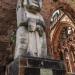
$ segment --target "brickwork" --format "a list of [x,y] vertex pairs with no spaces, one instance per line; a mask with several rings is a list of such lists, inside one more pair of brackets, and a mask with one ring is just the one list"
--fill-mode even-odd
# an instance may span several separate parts
[[[4,43],[8,42],[8,48],[7,46],[6,50],[9,49],[10,49],[10,55],[12,52],[10,46],[9,48],[10,40],[10,35],[14,30],[15,32],[16,26],[16,0],[0,0],[0,42],[4,42]],[[55,10],[60,7],[61,7],[63,11],[70,13],[70,17],[71,16],[74,22],[75,18],[75,11],[74,13],[75,7],[75,2],[72,2],[72,0],[58,0],[58,2],[54,2],[51,0],[43,0],[43,7],[41,11],[42,16],[43,15],[46,25],[46,31],[47,39],[48,51],[50,52],[51,49],[50,38],[49,34],[50,30],[49,25],[50,27],[50,18],[52,14],[54,11]]]

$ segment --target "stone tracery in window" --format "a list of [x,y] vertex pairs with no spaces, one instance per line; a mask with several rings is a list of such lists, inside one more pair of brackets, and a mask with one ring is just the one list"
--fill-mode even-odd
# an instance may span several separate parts
[[64,12],[60,10],[56,10],[52,15],[50,19],[50,26],[51,24],[50,28],[53,28],[55,25],[60,19],[64,14]]

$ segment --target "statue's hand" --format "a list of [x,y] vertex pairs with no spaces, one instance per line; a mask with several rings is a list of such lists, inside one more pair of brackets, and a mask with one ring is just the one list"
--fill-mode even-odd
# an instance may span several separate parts
[[39,36],[43,36],[43,32],[44,32],[42,27],[37,25],[36,31],[37,30],[39,34]]

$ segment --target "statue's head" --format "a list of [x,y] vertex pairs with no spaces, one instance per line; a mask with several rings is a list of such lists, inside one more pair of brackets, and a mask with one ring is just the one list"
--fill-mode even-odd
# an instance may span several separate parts
[[42,0],[24,0],[23,3],[23,4],[27,9],[35,11],[40,11],[42,6]]

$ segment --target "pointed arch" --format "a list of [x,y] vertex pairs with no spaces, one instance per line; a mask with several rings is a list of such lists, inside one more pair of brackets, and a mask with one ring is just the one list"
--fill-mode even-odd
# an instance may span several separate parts
[[70,25],[71,24],[69,24],[65,22],[59,22],[56,27],[53,35],[52,40],[53,50],[57,49],[59,42],[59,38],[61,34],[61,30],[62,31],[64,27],[71,27],[75,29],[75,27]]
[[[56,11],[58,13],[57,10],[60,10],[63,13],[62,16],[59,19],[57,19],[57,22],[51,27],[52,23],[50,22],[50,43],[51,43],[52,51],[54,57],[54,51],[58,53],[58,46],[59,46],[60,36],[61,36],[61,33],[64,28],[64,27],[67,27],[68,28],[69,27],[73,28],[75,30],[75,15],[74,14],[75,12],[73,10],[69,5],[65,5],[63,4],[63,5],[62,4],[57,7],[53,12],[52,14],[51,17],[53,17],[54,14],[55,14]],[[70,69],[71,69],[70,72],[73,72],[73,67],[72,67],[73,65],[72,64],[73,62],[71,63],[71,61],[69,59]],[[66,63],[66,55],[65,58],[64,58],[65,60],[64,60],[65,64],[68,64]],[[68,73],[68,68],[66,69]],[[51,18],[50,18],[50,21],[51,21]],[[66,65],[66,67],[69,67]],[[59,58],[57,58],[58,60]],[[57,17],[56,17],[57,18]],[[61,49],[60,50],[61,50]]]
[[[53,45],[56,44],[54,41],[56,40],[56,38],[58,38],[59,35],[63,27],[67,27],[70,26],[73,27],[75,29],[75,22],[71,15],[65,11],[65,12],[60,8],[55,10],[53,14],[52,14],[52,18],[50,18],[50,33],[51,35],[50,35],[50,39],[52,43],[51,43]],[[58,15],[58,17],[54,17],[57,18],[57,20],[55,20],[55,23],[52,24],[51,20],[52,21],[53,16],[56,16],[54,15],[55,13],[58,13],[57,11],[59,10],[60,11],[60,14]],[[65,20],[63,18],[66,17],[67,20]],[[54,25],[53,24],[54,24]],[[53,26],[52,26],[53,25]]]

